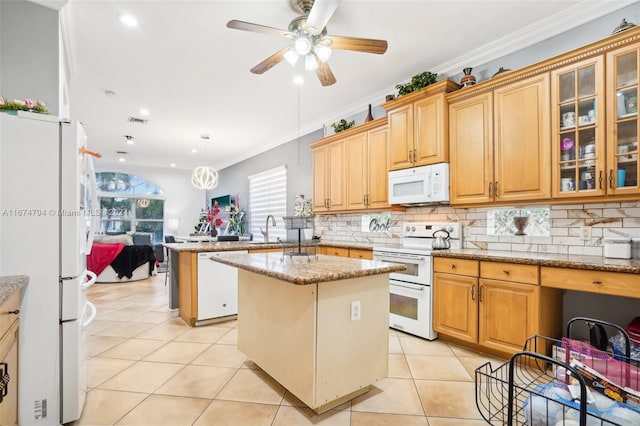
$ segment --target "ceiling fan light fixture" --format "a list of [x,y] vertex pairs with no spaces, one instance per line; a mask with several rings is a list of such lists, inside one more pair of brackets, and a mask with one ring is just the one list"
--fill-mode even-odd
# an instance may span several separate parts
[[311,53],[306,56],[305,57],[305,70],[310,71],[315,71],[319,66],[317,62],[315,54]]
[[298,54],[294,48],[290,48],[284,55],[285,60],[293,67],[296,63],[300,55]]
[[304,56],[310,52],[312,48],[312,43],[308,36],[304,35],[299,35],[296,39],[294,43],[295,50],[299,55]]
[[332,49],[322,44],[316,44],[314,47],[314,52],[320,61],[325,62],[329,59],[332,53]]

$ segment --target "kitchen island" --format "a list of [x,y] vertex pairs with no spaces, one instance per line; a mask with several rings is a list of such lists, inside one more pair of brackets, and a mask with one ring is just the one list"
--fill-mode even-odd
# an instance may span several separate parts
[[322,413],[368,391],[372,384],[388,375],[389,273],[402,270],[403,266],[372,261],[322,255],[316,256],[285,256],[282,262],[282,253],[258,254],[220,254],[211,260],[238,268],[238,349],[316,413]]

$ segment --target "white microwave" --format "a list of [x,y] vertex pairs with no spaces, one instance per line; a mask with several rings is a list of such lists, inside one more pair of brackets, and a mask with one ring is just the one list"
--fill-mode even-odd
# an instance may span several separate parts
[[439,163],[436,164],[389,172],[388,177],[389,181],[388,190],[388,202],[391,204],[406,205],[447,204],[449,201],[449,163]]

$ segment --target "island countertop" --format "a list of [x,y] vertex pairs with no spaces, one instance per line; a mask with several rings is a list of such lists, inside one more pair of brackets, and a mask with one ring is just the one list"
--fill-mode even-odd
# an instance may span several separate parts
[[220,253],[211,257],[212,260],[242,269],[261,274],[299,285],[313,284],[321,282],[341,280],[400,271],[405,269],[405,266],[377,261],[322,255],[308,257],[304,256],[286,256],[283,263],[280,260],[283,254],[279,253],[238,254]]

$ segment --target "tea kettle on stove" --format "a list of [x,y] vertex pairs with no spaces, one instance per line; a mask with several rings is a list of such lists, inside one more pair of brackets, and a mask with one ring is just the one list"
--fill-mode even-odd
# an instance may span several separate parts
[[[439,229],[433,233],[433,237],[435,238],[432,243],[432,249],[437,250],[449,249],[451,245],[450,240],[450,235],[448,231],[444,229]],[[444,236],[440,235],[438,237],[438,233],[445,234]]]

